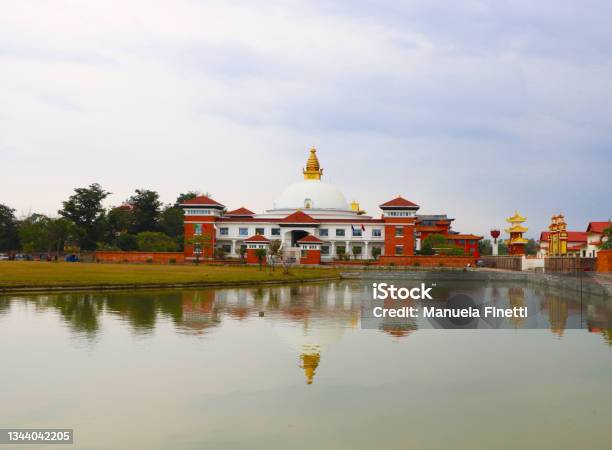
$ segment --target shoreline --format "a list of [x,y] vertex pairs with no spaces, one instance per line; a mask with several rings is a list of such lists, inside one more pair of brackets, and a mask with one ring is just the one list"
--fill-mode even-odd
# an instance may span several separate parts
[[222,288],[243,287],[269,285],[279,285],[300,284],[314,282],[337,281],[344,278],[340,275],[339,276],[312,278],[301,278],[277,280],[263,280],[233,281],[173,283],[112,284],[104,285],[84,285],[64,286],[50,285],[30,286],[0,287],[0,295],[20,293],[46,293],[75,292],[100,291],[143,290],[175,289],[198,288]]

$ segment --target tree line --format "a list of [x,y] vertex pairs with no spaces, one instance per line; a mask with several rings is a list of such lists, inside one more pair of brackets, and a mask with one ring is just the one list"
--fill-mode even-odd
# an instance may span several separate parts
[[158,192],[145,189],[136,189],[123,205],[106,209],[102,203],[111,193],[95,183],[86,187],[76,188],[67,200],[63,201],[56,217],[50,217],[36,212],[18,219],[13,208],[0,203],[0,251],[5,252],[43,253],[59,253],[65,251],[84,251],[102,250],[181,251],[183,247],[183,212],[179,204],[198,195],[196,192],[181,193],[173,204],[164,204],[160,201]]

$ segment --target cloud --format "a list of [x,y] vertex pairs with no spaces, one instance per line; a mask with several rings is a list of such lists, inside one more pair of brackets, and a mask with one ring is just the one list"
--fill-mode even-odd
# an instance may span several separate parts
[[516,209],[525,210],[535,235],[552,214],[562,210],[573,227],[582,228],[587,220],[608,218],[612,195],[607,179],[611,160],[609,127],[612,117],[612,32],[606,21],[612,9],[608,2],[438,1],[386,1],[341,2],[229,2],[163,1],[14,3],[4,8],[0,23],[0,102],[7,106],[0,111],[0,162],[4,169],[0,201],[21,209],[53,213],[74,187],[98,181],[115,194],[108,201],[117,204],[139,187],[158,189],[165,201],[172,201],[178,192],[194,189],[212,192],[229,206],[245,205],[256,210],[267,209],[284,185],[298,179],[308,147],[318,145],[326,176],[376,215],[377,205],[401,192],[419,203],[426,212],[449,212],[463,231],[485,232]]

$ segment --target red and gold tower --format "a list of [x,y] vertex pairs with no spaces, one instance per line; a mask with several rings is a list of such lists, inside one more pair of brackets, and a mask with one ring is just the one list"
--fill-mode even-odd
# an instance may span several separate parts
[[567,242],[568,240],[567,225],[562,214],[551,217],[551,223],[549,226],[549,256],[565,256],[567,253]]
[[512,216],[505,220],[512,225],[509,228],[505,230],[511,236],[506,242],[508,248],[509,255],[525,255],[525,246],[528,241],[522,235],[529,230],[521,224],[527,220],[517,212]]

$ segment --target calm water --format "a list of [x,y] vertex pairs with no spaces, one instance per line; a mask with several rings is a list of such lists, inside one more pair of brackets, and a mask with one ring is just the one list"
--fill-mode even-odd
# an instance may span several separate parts
[[520,320],[507,330],[459,330],[423,329],[417,322],[410,328],[360,329],[360,285],[353,282],[268,288],[16,296],[0,297],[0,428],[57,427],[75,429],[75,449],[416,449],[465,448],[610,449],[612,444],[612,307],[600,299],[564,297],[533,287],[515,285],[461,286],[462,292],[494,298],[497,303],[537,305],[540,329],[526,330]]

